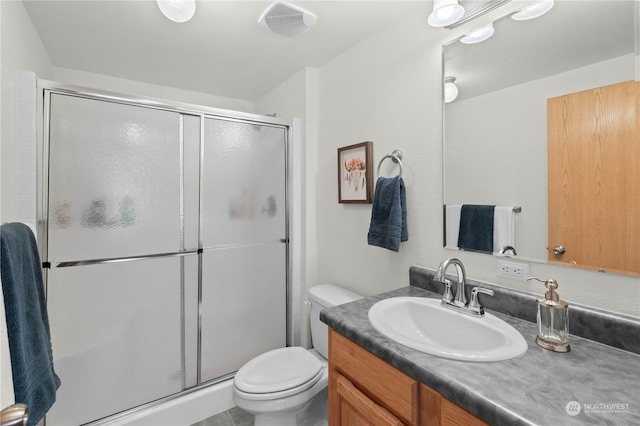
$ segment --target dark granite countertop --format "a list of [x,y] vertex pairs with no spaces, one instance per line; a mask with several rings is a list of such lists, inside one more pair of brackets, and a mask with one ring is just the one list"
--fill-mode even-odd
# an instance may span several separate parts
[[[574,335],[570,336],[571,351],[567,353],[555,353],[539,347],[535,342],[537,328],[535,323],[487,309],[492,314],[506,321],[522,334],[528,343],[528,351],[520,358],[500,362],[478,363],[446,359],[414,350],[387,338],[373,329],[368,319],[368,311],[377,301],[392,297],[410,296],[440,298],[439,294],[414,286],[409,286],[325,310],[321,314],[321,320],[338,332],[413,378],[435,390],[448,399],[493,425],[640,425],[640,355]],[[572,411],[569,407],[579,407],[579,412]],[[629,339],[638,339],[638,335]]]

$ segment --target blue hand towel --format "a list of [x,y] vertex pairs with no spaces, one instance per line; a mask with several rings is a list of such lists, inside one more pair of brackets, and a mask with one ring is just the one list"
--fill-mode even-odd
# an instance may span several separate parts
[[368,244],[374,246],[385,248],[393,251],[398,252],[400,243],[408,240],[405,186],[401,177],[397,176],[392,178],[378,178],[375,189],[370,226],[368,236]]
[[61,382],[54,370],[49,326],[41,270],[40,260],[34,235],[27,225],[20,223],[8,223],[0,226],[0,243],[1,275],[14,390],[16,403],[24,403],[28,405],[28,426],[35,425],[41,420],[56,400],[56,392]]
[[496,206],[488,205],[462,205],[460,216],[460,224],[458,240],[458,247],[465,250],[488,252],[493,252],[494,210]]

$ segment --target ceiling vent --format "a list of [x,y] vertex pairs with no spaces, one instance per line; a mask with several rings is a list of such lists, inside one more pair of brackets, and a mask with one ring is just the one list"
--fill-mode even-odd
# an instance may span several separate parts
[[259,19],[259,24],[278,34],[291,37],[300,35],[308,30],[315,22],[317,18],[317,16],[301,8],[282,1],[276,1],[268,7]]

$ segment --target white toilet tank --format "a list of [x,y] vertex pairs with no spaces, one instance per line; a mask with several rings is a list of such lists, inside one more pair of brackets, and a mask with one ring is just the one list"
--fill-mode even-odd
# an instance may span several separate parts
[[313,347],[325,358],[328,358],[328,326],[320,320],[320,312],[325,309],[353,301],[364,298],[363,296],[343,288],[332,285],[320,285],[312,287],[308,291],[308,298],[311,304],[310,317],[311,335]]

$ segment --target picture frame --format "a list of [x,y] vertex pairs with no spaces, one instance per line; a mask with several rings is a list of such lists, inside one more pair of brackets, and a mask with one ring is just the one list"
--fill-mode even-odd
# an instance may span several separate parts
[[373,142],[367,141],[360,143],[339,148],[337,149],[338,170],[338,203],[372,203],[373,199]]

